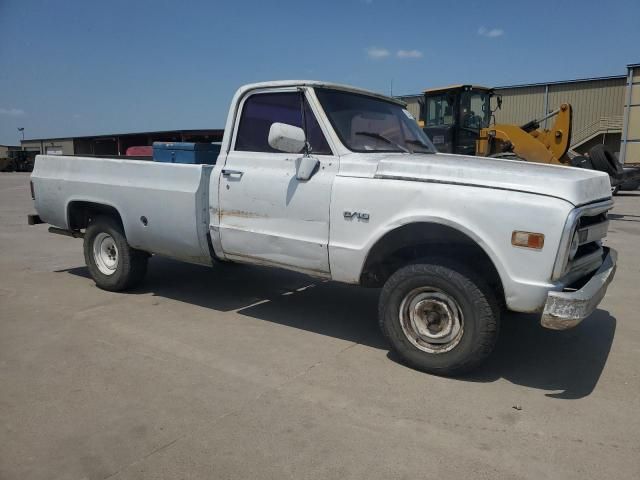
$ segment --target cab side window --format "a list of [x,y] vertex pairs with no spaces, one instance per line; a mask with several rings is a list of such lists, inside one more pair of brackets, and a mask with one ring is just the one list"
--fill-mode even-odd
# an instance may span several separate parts
[[[285,92],[281,93],[274,93],[254,94],[245,101],[238,129],[234,150],[239,151],[282,153],[272,148],[268,142],[269,129],[273,123],[279,122],[303,128],[302,115],[300,102],[302,96],[297,92]],[[311,154],[322,155],[330,155],[332,152],[322,132],[318,123],[305,98],[304,103],[308,142],[311,148]]]

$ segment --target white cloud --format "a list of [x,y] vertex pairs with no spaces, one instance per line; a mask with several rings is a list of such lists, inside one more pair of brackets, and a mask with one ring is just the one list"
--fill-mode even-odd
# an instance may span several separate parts
[[16,108],[1,108],[0,106],[0,115],[13,116],[21,116],[25,114],[24,110]]
[[480,28],[479,26],[478,31],[477,30],[478,35],[487,37],[492,38],[498,37],[503,35],[504,33],[503,29],[498,28],[494,28],[488,29],[486,27],[482,26]]
[[366,52],[368,57],[374,59],[379,59],[387,57],[391,54],[390,53],[388,49],[375,47],[371,47],[366,50]]
[[410,50],[398,50],[395,55],[399,58],[420,58],[424,55],[421,51],[414,49]]

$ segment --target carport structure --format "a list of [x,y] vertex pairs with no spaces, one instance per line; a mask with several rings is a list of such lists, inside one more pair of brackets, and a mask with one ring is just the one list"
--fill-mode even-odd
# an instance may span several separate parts
[[220,142],[223,135],[223,129],[200,129],[198,130],[176,130],[128,133],[58,138],[29,139],[21,141],[23,149],[42,153],[68,155],[124,155],[129,147],[136,146],[151,146],[155,141],[166,142]]

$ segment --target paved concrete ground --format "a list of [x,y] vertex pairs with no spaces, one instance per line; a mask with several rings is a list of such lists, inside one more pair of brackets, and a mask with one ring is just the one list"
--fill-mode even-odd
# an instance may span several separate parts
[[438,378],[411,370],[397,363],[377,329],[376,314],[377,291],[319,282],[300,275],[239,265],[216,270],[153,258],[145,287],[128,295],[100,291],[87,276],[80,241],[46,233],[46,226],[26,227],[26,214],[31,211],[27,175],[1,174],[0,187],[0,479],[251,478],[338,478],[533,478],[640,478],[640,253],[640,193],[617,197],[608,243],[621,251],[617,277],[599,310],[579,327],[567,332],[544,331],[530,315],[507,317],[497,350],[483,370],[462,379]]

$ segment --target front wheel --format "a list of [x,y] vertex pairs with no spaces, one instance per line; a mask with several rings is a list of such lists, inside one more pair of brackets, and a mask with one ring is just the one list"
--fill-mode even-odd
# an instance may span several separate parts
[[85,261],[91,275],[98,287],[110,291],[121,291],[134,287],[142,282],[146,273],[148,257],[147,253],[130,247],[119,223],[109,216],[99,216],[87,227],[84,238],[84,251]]
[[388,280],[381,291],[379,303],[379,320],[383,332],[390,342],[392,347],[409,366],[426,372],[447,376],[458,375],[476,367],[487,358],[495,346],[499,329],[499,308],[492,290],[480,279],[462,267],[444,262],[436,262],[410,265],[397,270]]

